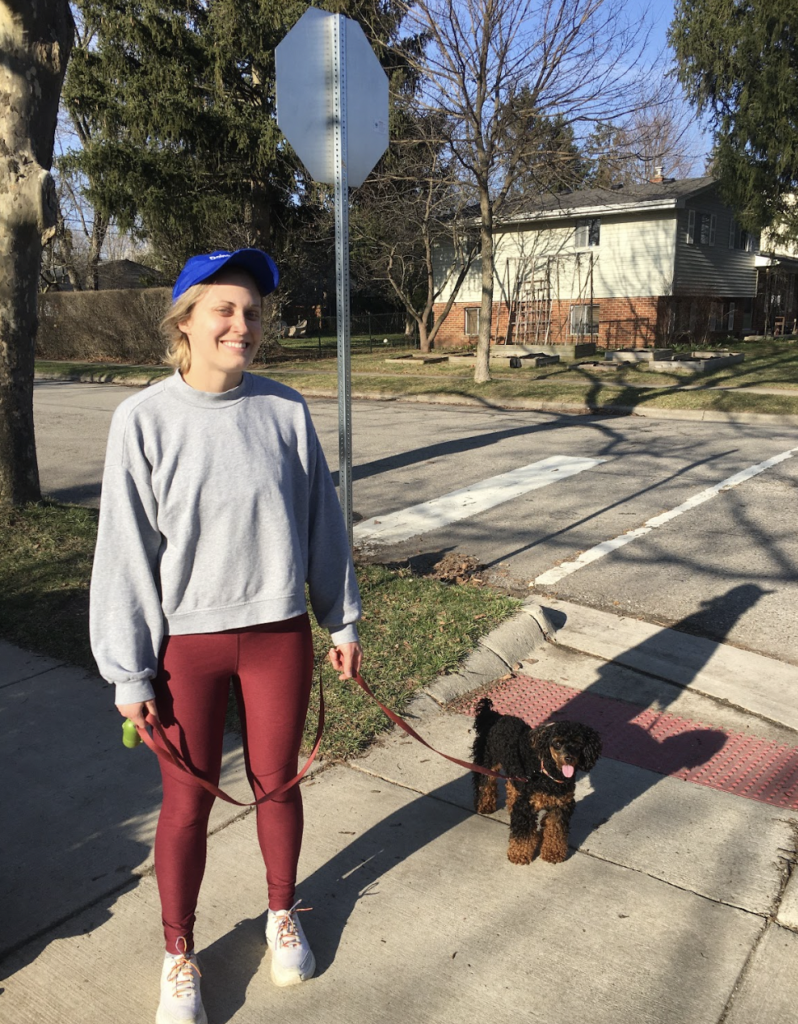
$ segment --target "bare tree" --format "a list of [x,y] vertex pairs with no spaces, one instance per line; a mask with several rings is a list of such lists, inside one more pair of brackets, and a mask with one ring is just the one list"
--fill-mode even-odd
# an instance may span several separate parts
[[[474,232],[463,229],[463,211],[467,203],[467,194],[453,173],[450,154],[442,137],[439,117],[405,112],[401,137],[393,142],[388,156],[382,161],[379,173],[372,176],[356,196],[350,221],[354,244],[372,279],[385,283],[393,297],[398,298],[410,323],[417,327],[421,352],[430,350],[467,274],[476,253],[477,243]],[[444,245],[455,254],[455,268],[445,281],[436,278],[436,256]],[[442,311],[433,317],[433,308],[445,284],[449,294]]]
[[696,129],[695,117],[680,95],[678,84],[673,79],[659,79],[652,88],[646,82],[629,116],[619,123],[599,125],[586,142],[586,154],[594,160],[594,184],[599,186],[650,181],[661,167],[668,176],[679,178],[691,177],[695,172],[705,147]]
[[74,27],[67,0],[0,0],[0,48],[4,55],[0,68],[0,504],[19,504],[40,498],[33,419],[33,379],[39,273],[43,244],[56,228],[57,212],[54,183],[50,175],[59,98],[72,41]]
[[520,173],[529,177],[535,160],[546,160],[533,127],[536,117],[557,118],[580,129],[603,120],[612,120],[630,110],[629,92],[646,39],[639,23],[631,28],[624,20],[621,0],[406,0],[404,31],[423,35],[430,41],[422,57],[404,56],[425,79],[423,93],[428,109],[444,113],[451,128],[448,141],[453,155],[478,199],[482,293],[475,381],[489,381],[489,355],[494,279],[493,227]]

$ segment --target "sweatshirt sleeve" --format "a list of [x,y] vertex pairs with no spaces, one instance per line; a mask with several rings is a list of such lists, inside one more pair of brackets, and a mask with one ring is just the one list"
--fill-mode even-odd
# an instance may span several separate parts
[[150,680],[156,675],[160,647],[164,631],[164,620],[157,580],[159,554],[162,540],[157,524],[157,505],[151,486],[149,465],[126,411],[120,406],[112,420],[103,479],[98,532],[90,590],[90,630],[92,650],[102,677],[116,685],[116,704],[124,704],[153,699],[153,690]]
[[334,645],[358,641],[357,623],[362,613],[360,596],[345,523],[338,497],[320,443],[306,410],[312,455],[310,466],[310,498],[308,582],[311,606],[319,625],[329,630]]

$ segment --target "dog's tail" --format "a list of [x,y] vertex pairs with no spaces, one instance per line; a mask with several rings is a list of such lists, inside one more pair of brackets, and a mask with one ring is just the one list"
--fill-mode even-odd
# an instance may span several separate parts
[[494,710],[492,701],[487,697],[483,697],[476,705],[474,722],[475,738],[472,753],[473,762],[485,768],[485,752],[488,734],[490,730],[502,716]]

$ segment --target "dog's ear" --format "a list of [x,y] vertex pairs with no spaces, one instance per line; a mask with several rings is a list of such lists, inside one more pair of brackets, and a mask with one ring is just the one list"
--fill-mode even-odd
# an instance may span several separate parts
[[531,749],[536,758],[542,761],[551,757],[550,748],[550,743],[552,736],[552,729],[544,727],[539,727],[530,730],[528,736]]
[[587,772],[591,770],[595,765],[601,754],[602,748],[602,744],[600,736],[595,730],[588,726],[580,725],[579,728],[583,745],[581,752],[578,766],[580,770]]

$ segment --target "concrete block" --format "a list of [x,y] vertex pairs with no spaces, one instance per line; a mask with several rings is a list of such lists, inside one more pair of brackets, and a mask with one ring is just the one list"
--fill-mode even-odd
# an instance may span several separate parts
[[605,355],[605,361],[620,363],[634,363],[658,361],[667,361],[674,358],[674,353],[672,349],[665,349],[645,348],[643,349],[628,349],[608,350]]
[[466,660],[457,673],[439,677],[424,691],[441,704],[445,704],[506,674],[509,670],[507,663],[495,653],[484,646],[479,646]]
[[[481,1024],[487,1019],[504,1022],[528,1019],[532,997],[536,1019],[581,1024],[638,1024],[655,1020],[717,1024],[762,927],[761,919],[596,857],[574,854],[562,865],[515,866],[506,859],[506,828],[450,804],[446,785],[427,798],[341,766],[303,787],[306,822],[298,892],[311,911],[301,916],[317,960],[317,977],[305,985],[277,990],[269,980],[262,933],[266,894],[252,815],[212,836],[196,931],[203,973],[202,988],[209,1019],[247,1024],[284,1017],[298,1024],[318,1024],[320,1006],[326,1019],[359,1024],[416,1020],[431,1024]],[[121,898],[91,909],[8,961],[2,997],[4,1018],[17,1024],[58,1024],[79,1019],[82,1024],[138,1024],[155,1014],[161,957],[160,916],[155,879],[150,876]],[[88,988],[85,979],[96,977],[102,963],[102,983]]]
[[25,651],[5,641],[0,641],[0,688],[10,684],[22,681],[49,671],[62,663],[50,658]]
[[778,924],[793,931],[798,932],[798,872],[794,871],[790,878],[784,891],[777,915]]
[[[526,656],[546,642],[547,631],[531,611],[525,607],[523,611],[503,623],[480,641],[480,645],[498,656],[507,667],[505,671],[510,670]],[[542,614],[542,610],[538,607],[538,611]]]
[[[156,758],[143,744],[132,750],[121,745],[122,720],[113,703],[113,687],[98,678],[73,667],[60,666],[0,690],[0,748],[4,752],[3,799],[0,808],[0,907],[0,953],[124,885],[152,866],[152,845],[160,803],[160,774]],[[239,736],[226,737],[222,786],[240,801],[252,799],[246,780]],[[243,813],[243,809],[217,800],[211,816],[210,829],[218,828]]]
[[668,681],[744,709],[798,731],[798,710],[794,698],[798,683],[798,667],[748,651],[638,620],[563,601],[547,599],[544,606],[550,618],[559,616],[565,620],[557,635],[557,642],[564,647],[623,665],[641,673]]
[[749,1024],[760,1021],[770,1024],[794,1024],[798,1002],[798,974],[794,968],[798,957],[798,935],[772,924],[767,927],[762,943],[756,949],[747,970],[743,976],[739,990],[735,993],[728,1016],[724,1017],[724,1024]]

